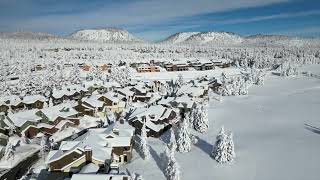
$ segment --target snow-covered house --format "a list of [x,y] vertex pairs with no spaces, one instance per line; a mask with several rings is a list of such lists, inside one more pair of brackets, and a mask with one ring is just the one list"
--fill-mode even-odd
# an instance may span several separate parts
[[99,95],[98,100],[102,101],[104,104],[104,108],[107,108],[113,112],[114,112],[118,113],[123,111],[125,107],[125,102],[121,100],[119,94],[114,92],[109,92],[101,95]]
[[41,122],[42,118],[41,117],[36,115],[39,110],[37,109],[33,109],[31,110],[23,111],[13,114],[9,114],[7,117],[7,118],[11,124],[12,123],[16,128],[16,130],[19,134],[20,133],[30,125],[37,126],[37,124]]
[[48,99],[46,97],[39,95],[33,95],[31,96],[25,96],[22,101],[26,108],[29,109],[41,109],[46,106],[47,105],[44,105],[48,103]]
[[92,163],[98,166],[103,168],[108,169],[112,163],[120,164],[129,162],[132,157],[132,139],[134,130],[128,125],[124,122],[122,123],[118,122],[106,128],[94,129],[89,130],[86,137],[81,141],[66,141],[62,142],[58,150],[50,151],[47,157],[46,162],[49,168],[49,171],[72,172],[79,172],[82,167],[90,163]]
[[145,86],[145,85],[141,83],[136,85],[131,88],[130,87],[130,91],[134,92],[133,100],[134,102],[141,101],[139,102],[144,102],[148,101],[151,97],[151,94],[149,93],[150,89]]
[[79,101],[79,103],[75,108],[77,111],[85,115],[96,116],[96,113],[102,111],[104,107],[105,106],[103,101],[101,101],[97,98],[101,97],[98,95],[92,95],[92,96],[84,98],[83,97],[81,101]]
[[80,113],[75,110],[74,108],[74,104],[70,103],[64,103],[54,106],[45,108],[41,110],[36,114],[42,117],[42,122],[52,125],[57,125],[62,121],[67,120],[72,122],[76,125],[79,125],[79,119]]
[[73,100],[77,101],[81,99],[83,97],[88,95],[89,93],[89,91],[87,89],[80,85],[69,85],[71,86],[66,86],[59,90],[53,90],[51,96],[54,104],[59,104],[67,100]]
[[176,113],[173,109],[164,107],[165,106],[158,105],[154,106],[151,106],[148,108],[143,107],[134,109],[132,114],[129,114],[129,120],[132,126],[134,126],[136,130],[136,133],[140,133],[140,131],[143,125],[143,123],[146,123],[146,127],[148,130],[147,134],[148,136],[157,137],[161,136],[166,130],[170,129],[171,125],[173,124],[177,114]]
[[11,96],[6,96],[0,97],[0,112],[3,112],[8,113],[8,112],[10,109],[15,110],[19,110],[24,108],[24,105],[21,100],[19,96],[15,95],[9,95]]
[[133,88],[131,87],[128,86],[128,87],[116,89],[116,92],[123,97],[122,100],[127,101],[132,101],[134,96],[134,92],[129,89]]

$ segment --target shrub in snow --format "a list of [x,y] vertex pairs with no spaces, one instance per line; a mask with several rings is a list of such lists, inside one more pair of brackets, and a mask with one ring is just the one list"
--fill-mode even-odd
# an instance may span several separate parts
[[249,73],[247,78],[249,82],[251,82],[256,85],[263,85],[264,83],[264,81],[266,74],[267,73],[262,70],[257,69],[254,67],[252,67],[250,73]]
[[175,150],[166,146],[165,153],[166,159],[165,157],[166,163],[165,174],[168,180],[180,180],[180,168],[174,156],[174,154]]
[[143,159],[145,160],[149,159],[150,155],[149,146],[148,148],[147,139],[147,135],[145,123],[144,123],[141,130],[141,134],[140,138],[141,136],[140,143],[140,153]]
[[253,81],[248,80],[243,76],[233,77],[227,78],[224,74],[221,78],[221,86],[218,91],[219,94],[223,96],[232,96],[243,95],[247,95],[248,93],[248,88],[251,86],[252,82]]
[[231,132],[230,135],[226,135],[224,131],[224,128],[222,127],[217,137],[216,136],[216,141],[212,151],[212,156],[217,162],[221,163],[225,163],[232,162],[236,156],[234,150],[233,136]]
[[280,72],[280,76],[291,76],[298,75],[298,70],[297,66],[293,65],[294,64],[287,62],[285,62],[281,64],[279,68]]
[[188,126],[189,121],[189,117],[188,113],[185,117],[185,118],[181,124],[180,127],[178,134],[177,141],[177,150],[183,153],[192,151],[191,150],[191,145],[192,143],[189,130],[189,124]]
[[209,126],[208,117],[208,110],[207,106],[202,104],[198,104],[196,108],[197,109],[195,114],[194,115],[194,120],[193,122],[195,130],[201,133],[203,133],[207,132]]

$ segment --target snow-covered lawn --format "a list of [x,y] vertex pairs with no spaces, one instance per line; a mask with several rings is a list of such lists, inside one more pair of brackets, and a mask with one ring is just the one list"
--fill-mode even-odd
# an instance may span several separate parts
[[[183,180],[203,179],[240,180],[269,180],[274,179],[303,180],[301,179],[315,180],[319,180],[320,144],[320,130],[311,127],[316,127],[320,128],[320,121],[319,117],[320,109],[320,79],[309,77],[303,77],[285,78],[270,75],[272,76],[267,77],[264,86],[255,86],[249,89],[249,96],[226,97],[222,102],[212,101],[209,108],[209,117],[210,125],[208,133],[203,135],[193,132],[194,135],[199,136],[199,143],[192,147],[192,152],[183,154],[176,152],[176,157],[181,169]],[[164,142],[158,139],[150,138],[147,140],[151,146],[151,157],[149,161],[143,161],[136,153],[132,162],[127,166],[129,170],[143,175],[144,179],[161,180],[165,178],[161,170],[161,158],[160,153],[164,152]],[[232,131],[234,135],[235,150],[237,156],[234,163],[229,165],[220,165],[209,156],[214,142],[219,129],[223,124],[226,131]]]

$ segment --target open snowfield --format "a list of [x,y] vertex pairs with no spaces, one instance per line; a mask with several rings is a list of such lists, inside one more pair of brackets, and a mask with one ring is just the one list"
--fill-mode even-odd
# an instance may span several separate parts
[[[309,127],[311,126],[320,128],[320,79],[300,76],[301,77],[285,78],[271,75],[266,78],[265,86],[255,86],[249,89],[249,96],[227,97],[221,102],[211,101],[209,109],[209,119],[210,123],[209,132],[205,134],[192,133],[199,136],[199,142],[193,147],[191,152],[183,154],[176,152],[176,157],[181,169],[183,180],[193,180],[198,179],[205,180],[209,179],[232,180],[302,180],[318,180],[320,177],[319,173],[320,151],[320,130],[315,128]],[[151,157],[149,161],[143,161],[136,153],[133,160],[128,166],[129,170],[143,175],[144,179],[151,180],[161,180],[166,178],[161,170],[161,158],[160,154],[164,151],[164,142],[158,139],[149,138],[149,143],[151,146]],[[231,130],[234,134],[235,149],[237,157],[233,164],[225,165],[220,165],[209,156],[211,149],[219,130],[223,124],[227,132]]]

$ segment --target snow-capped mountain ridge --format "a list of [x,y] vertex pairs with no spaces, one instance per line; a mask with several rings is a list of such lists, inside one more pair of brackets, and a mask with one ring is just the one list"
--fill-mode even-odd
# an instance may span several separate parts
[[168,43],[177,44],[183,42],[191,36],[197,34],[201,32],[178,32],[180,33],[176,33],[170,36],[164,40],[159,43]]
[[126,30],[117,28],[98,28],[96,29],[85,29],[77,31],[71,34],[69,37],[74,39],[81,40],[91,41],[104,42],[140,42],[144,41],[136,37],[130,33]]
[[200,32],[202,33],[195,34],[191,36],[185,40],[185,43],[190,44],[218,44],[237,44],[242,42],[242,37],[234,33],[224,32]]

